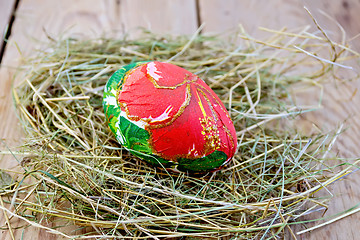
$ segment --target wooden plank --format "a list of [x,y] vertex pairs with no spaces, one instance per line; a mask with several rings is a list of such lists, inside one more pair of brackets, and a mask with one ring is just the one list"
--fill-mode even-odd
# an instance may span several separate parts
[[[360,33],[360,17],[358,13],[360,9],[360,3],[356,0],[346,0],[342,1],[332,0],[324,0],[314,1],[310,0],[300,1],[276,0],[272,1],[256,0],[252,1],[222,0],[199,0],[200,18],[206,24],[204,33],[219,33],[237,28],[239,24],[243,25],[250,35],[261,38],[263,34],[256,29],[260,26],[276,29],[284,27],[293,28],[311,24],[315,32],[317,30],[312,20],[304,9],[302,4],[305,4],[322,27],[328,31],[330,37],[337,41],[341,40],[341,32],[336,24],[318,10],[322,10],[332,18],[341,23],[348,35],[352,37]],[[328,84],[325,89],[325,93],[322,110],[307,114],[304,124],[320,126],[325,131],[335,129],[340,123],[345,121],[346,132],[340,135],[335,146],[335,150],[340,157],[356,158],[360,156],[359,142],[360,134],[360,122],[358,121],[360,109],[360,95],[355,93],[360,86],[360,80],[343,85]],[[330,216],[343,211],[358,203],[360,199],[360,172],[355,172],[344,180],[327,187],[335,196],[329,204],[329,209],[324,216]],[[360,229],[360,213],[356,214],[307,234],[301,235],[298,239],[358,239],[358,229]],[[315,98],[310,93],[302,96],[303,103],[314,104]],[[351,72],[342,71],[338,76],[346,78]],[[350,64],[359,70],[359,65],[355,61]],[[358,38],[353,41],[356,47],[360,46]],[[301,226],[296,226],[294,231],[302,230]],[[317,196],[328,195],[324,191]],[[321,217],[321,213],[317,213],[314,217]]]
[[[174,0],[170,1],[158,0],[147,1],[141,0],[124,0],[124,7],[123,16],[122,21],[126,27],[126,31],[131,33],[135,31],[136,36],[137,35],[136,31],[141,27],[150,30],[155,33],[178,35],[181,34],[193,34],[196,30],[198,26],[197,17],[196,4],[194,0]],[[126,15],[125,13],[132,13]],[[138,10],[142,9],[142,11]]]
[[15,0],[7,0],[5,1],[0,1],[0,32],[1,36],[0,45],[0,49],[4,48],[3,47],[4,41],[4,37],[5,37],[12,14],[13,9],[15,4]]
[[[117,1],[107,0],[102,1],[94,0],[64,0],[60,1],[38,0],[21,0],[19,4],[8,45],[7,44],[2,66],[0,70],[0,139],[5,139],[11,145],[23,135],[12,106],[11,91],[12,79],[14,75],[14,68],[20,64],[21,56],[31,54],[34,48],[41,48],[49,36],[56,39],[61,35],[78,37],[93,38],[105,35],[115,37],[130,31],[139,26],[149,28],[157,33],[165,34],[166,33],[191,34],[197,29],[195,0],[175,0],[170,5],[168,0],[157,0],[150,3],[146,0]],[[24,234],[24,239],[56,239],[56,236],[50,234],[43,230],[27,228]],[[0,155],[0,168],[14,168],[18,163],[12,158],[5,158]],[[0,235],[0,240],[11,239],[9,231],[3,231]],[[23,221],[11,220],[13,227],[23,225]],[[15,232],[15,239],[21,239],[22,229]],[[4,217],[0,210],[0,225],[4,224]],[[5,147],[0,144],[0,150]],[[17,50],[18,45],[21,53]]]
[[228,0],[224,1],[218,0],[199,0],[199,9],[201,22],[206,24],[205,25],[203,32],[210,33],[222,33],[227,31],[236,29],[241,24],[251,36],[262,37],[262,32],[258,31],[258,27],[266,27],[274,29],[279,29],[285,26],[289,28],[295,28],[303,25],[303,18],[305,14],[302,7],[301,1],[271,0],[273,1],[260,0],[248,1]]
[[[328,1],[320,1],[304,0],[304,2],[309,9],[312,9],[312,13],[325,29],[339,31],[337,24],[340,24],[344,29],[347,35],[348,39],[353,39],[350,43],[360,52],[360,43],[359,39],[360,29],[360,17],[359,13],[360,9],[360,1],[352,0],[346,0],[338,1],[334,0]],[[341,37],[340,33],[338,36],[331,35],[334,37],[338,37],[338,41]]]

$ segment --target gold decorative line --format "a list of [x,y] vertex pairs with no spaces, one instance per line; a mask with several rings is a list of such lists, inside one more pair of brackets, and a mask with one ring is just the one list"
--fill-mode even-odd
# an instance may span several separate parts
[[[201,85],[197,83],[195,83],[197,87],[203,88],[201,89],[204,90],[216,101],[216,103],[220,106],[224,105],[223,104],[222,102],[218,102],[220,101],[216,98],[212,96],[214,93],[209,91],[208,89]],[[230,116],[228,112],[229,111],[227,111],[222,108],[221,108],[224,113],[230,118]]]
[[213,107],[209,99],[209,98],[202,89],[197,89],[203,96],[205,99],[209,107],[215,121],[218,121],[218,119],[215,112]]
[[190,84],[186,86],[186,98],[184,102],[183,102],[178,111],[172,118],[169,122],[161,124],[155,125],[150,125],[151,119],[147,118],[142,118],[138,116],[131,115],[127,105],[126,103],[119,103],[119,104],[123,110],[124,109],[125,112],[128,118],[133,121],[137,121],[141,120],[149,124],[145,126],[146,131],[147,130],[150,129],[154,129],[161,128],[167,126],[171,124],[184,112],[185,108],[189,105],[191,97]]
[[[202,90],[201,89],[200,91],[204,94],[206,94],[202,91],[203,89],[204,90],[214,99],[219,106],[222,111],[230,118],[230,116],[228,112],[224,109],[222,108],[223,104],[219,102],[219,100],[217,98],[213,97],[211,92],[203,86],[197,83],[195,83],[197,87],[200,87]],[[230,140],[231,147],[233,148],[235,147],[235,143],[230,131],[228,127],[223,123],[221,117],[220,120],[223,124],[223,127],[227,135],[229,140]],[[210,103],[210,108],[213,112],[213,108]],[[207,99],[206,96],[205,99]]]
[[[145,64],[145,63],[138,66],[131,69],[126,73],[125,74],[124,78],[122,80],[122,84],[121,88],[123,88],[122,87],[126,82],[128,78],[136,69],[145,65]],[[119,92],[123,89],[116,89],[117,91],[118,92]]]
[[[184,80],[180,83],[177,84],[173,86],[160,86],[154,78],[146,71],[146,75],[148,79],[148,80],[152,82],[155,88],[162,89],[175,89],[187,83],[195,83],[198,79],[199,78],[195,75],[192,75],[186,74]],[[192,78],[194,79],[190,79],[190,76],[194,77]]]
[[[186,98],[185,100],[180,107],[178,111],[172,118],[169,122],[161,124],[155,125],[149,125],[145,127],[149,129],[154,129],[161,128],[167,126],[171,124],[183,113],[185,109],[189,104],[192,96],[190,86],[190,84],[187,84],[186,87]],[[148,122],[150,121],[147,119],[141,119]]]
[[208,117],[207,116],[204,108],[202,104],[202,102],[200,98],[199,94],[196,88],[195,89],[197,96],[198,100],[198,104],[203,114],[204,118]]
[[126,103],[120,103],[118,104],[122,107],[120,108],[123,108],[129,120],[136,121],[138,121],[142,119],[138,116],[131,115],[128,108]]
[[141,118],[137,116],[131,116],[130,114],[127,106],[126,103],[123,103],[119,102],[118,98],[120,93],[122,92],[122,87],[126,82],[128,78],[136,69],[145,65],[147,64],[145,62],[144,64],[140,64],[140,65],[131,69],[125,74],[123,79],[121,79],[119,83],[122,81],[122,85],[119,87],[121,88],[120,90],[118,85],[118,88],[114,90],[116,90],[116,101],[120,110],[121,111],[122,111],[121,108],[123,108],[126,114],[129,119],[130,120],[135,121],[139,121]]

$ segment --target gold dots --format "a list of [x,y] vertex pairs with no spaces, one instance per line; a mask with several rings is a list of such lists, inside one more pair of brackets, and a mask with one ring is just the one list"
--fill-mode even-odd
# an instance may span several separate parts
[[203,128],[202,135],[204,135],[205,144],[205,148],[206,148],[209,150],[214,150],[219,149],[221,145],[219,131],[215,121],[211,118],[207,116],[206,117],[200,120],[200,122]]

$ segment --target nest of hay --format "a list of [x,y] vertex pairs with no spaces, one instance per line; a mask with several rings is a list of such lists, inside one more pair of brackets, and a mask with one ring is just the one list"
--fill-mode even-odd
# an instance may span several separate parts
[[[136,40],[119,40],[109,39],[83,40],[69,39],[53,42],[43,51],[39,51],[37,56],[26,60],[22,77],[14,90],[14,97],[19,116],[26,133],[26,142],[16,154],[23,156],[22,162],[23,172],[13,177],[16,181],[2,190],[2,197],[14,207],[16,215],[31,225],[43,228],[67,238],[135,238],[139,239],[156,238],[270,238],[290,234],[295,236],[290,225],[303,223],[303,216],[324,207],[324,199],[318,201],[314,196],[316,192],[348,173],[350,168],[340,170],[330,163],[328,153],[338,132],[326,133],[317,132],[310,135],[301,134],[295,127],[299,115],[316,109],[320,102],[315,102],[313,107],[302,107],[295,103],[289,89],[295,86],[318,86],[334,74],[334,69],[353,55],[346,46],[330,42],[325,35],[311,33],[305,28],[298,31],[269,31],[269,39],[261,41],[252,38],[242,31],[231,42],[200,35],[190,37],[159,37],[148,33]],[[103,88],[111,74],[125,64],[145,60],[168,61],[197,74],[217,93],[231,114],[238,135],[238,149],[232,161],[220,171],[202,176],[192,176],[185,173],[176,173],[148,165],[130,154],[118,144],[107,126],[102,107]],[[327,52],[329,61],[324,61],[310,52]]]

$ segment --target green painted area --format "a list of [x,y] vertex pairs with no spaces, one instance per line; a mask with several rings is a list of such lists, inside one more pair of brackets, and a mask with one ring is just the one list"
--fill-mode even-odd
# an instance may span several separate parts
[[145,154],[151,154],[152,152],[151,147],[150,149],[149,142],[150,134],[145,130],[139,127],[131,122],[127,119],[121,116],[120,118],[120,122],[118,125],[120,128],[121,133],[125,139],[124,145],[126,148],[141,152]]
[[190,159],[182,158],[178,159],[178,165],[177,169],[181,171],[187,172],[195,172],[210,171],[216,169],[220,167],[224,164],[228,157],[227,156],[224,152],[220,151],[215,151],[207,156],[197,159]]
[[146,154],[139,152],[137,152],[130,150],[131,153],[137,156],[147,162],[153,165],[153,166],[169,168],[175,168],[176,163],[175,165],[173,162],[170,162],[167,160],[153,154]]
[[136,125],[121,115],[121,109],[118,103],[117,98],[117,92],[121,89],[125,75],[132,69],[135,68],[144,63],[145,62],[139,62],[130,64],[123,67],[117,71],[111,76],[106,85],[104,90],[103,99],[103,106],[106,118],[110,129],[114,134],[119,142],[125,147],[134,151],[138,151],[147,154],[151,154],[152,152],[150,147],[148,141],[150,137],[149,133],[145,130]]
[[125,75],[132,69],[137,67],[147,62],[143,61],[142,62],[138,62],[129,64],[125,66],[124,66],[118,70],[111,76],[106,85],[105,90],[106,92],[110,92],[112,89],[117,90],[117,89],[121,89]]

